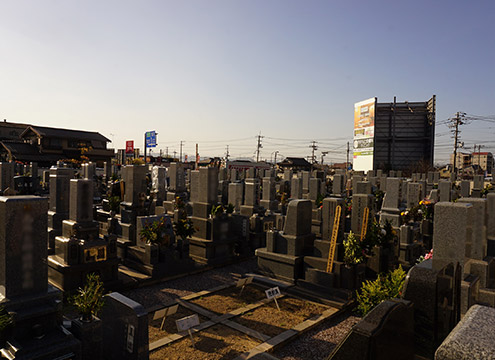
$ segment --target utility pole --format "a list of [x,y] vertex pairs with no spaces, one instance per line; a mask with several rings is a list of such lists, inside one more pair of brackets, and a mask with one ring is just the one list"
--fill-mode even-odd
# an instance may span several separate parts
[[144,162],[146,165],[147,161],[147,150],[146,137],[146,133],[145,131],[144,138]]
[[324,161],[324,155],[325,157],[328,153],[328,151],[322,151],[321,156],[321,165],[323,165]]
[[179,162],[182,162],[182,149],[184,141],[180,141],[180,155]]
[[312,141],[312,145],[309,146],[313,149],[312,150],[311,163],[314,164],[315,164],[316,160],[315,155],[315,150],[319,149],[318,148],[316,145],[316,141]]
[[256,151],[257,155],[256,162],[259,162],[260,150],[263,147],[261,143],[261,139],[265,137],[263,136],[261,136],[261,131],[260,133],[257,137],[257,149]]
[[174,149],[173,153],[173,157],[175,162],[176,154],[177,153]]
[[226,162],[228,162],[229,156],[229,145],[226,145],[226,154],[225,159],[226,157]]
[[167,159],[169,155],[168,152],[168,147],[166,147],[166,155]]
[[457,152],[459,137],[460,132],[459,130],[459,126],[464,124],[463,120],[461,119],[466,115],[463,113],[457,112],[455,118],[451,119],[451,125],[448,126],[452,129],[454,129],[450,131],[452,131],[454,135],[454,156],[453,173],[457,175]]
[[198,143],[196,143],[196,149],[195,164],[195,170],[197,170],[199,165],[199,154]]
[[277,154],[279,153],[278,149],[276,152],[275,150],[274,157],[274,164],[276,167],[277,161]]
[[347,148],[346,163],[346,172],[349,166],[349,155],[350,151],[349,142],[347,142]]

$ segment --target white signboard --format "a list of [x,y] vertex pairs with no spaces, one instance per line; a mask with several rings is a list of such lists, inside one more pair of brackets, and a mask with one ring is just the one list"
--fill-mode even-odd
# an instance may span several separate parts
[[195,315],[188,316],[181,319],[176,320],[176,324],[178,331],[179,332],[181,332],[191,329],[191,328],[200,324],[198,314],[193,314]]
[[267,289],[265,292],[268,299],[272,299],[277,297],[281,295],[281,293],[278,286],[273,288]]

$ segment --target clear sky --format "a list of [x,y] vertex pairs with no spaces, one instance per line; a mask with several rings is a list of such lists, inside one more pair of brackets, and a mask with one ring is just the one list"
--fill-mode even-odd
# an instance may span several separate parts
[[[157,130],[159,146],[152,151],[179,151],[179,141],[185,141],[184,153],[192,155],[197,142],[201,156],[224,156],[228,144],[231,156],[252,157],[256,148],[256,135],[263,134],[262,158],[270,159],[278,149],[280,156],[307,156],[311,154],[310,141],[318,141],[317,157],[324,151],[330,151],[324,162],[345,161],[346,141],[352,141],[353,103],[375,96],[379,102],[404,101],[424,101],[437,94],[437,121],[447,119],[457,111],[480,115],[495,115],[495,1],[397,1],[316,1],[262,0],[229,1],[71,0],[2,0],[0,4],[0,118],[13,122],[98,131],[114,142],[112,147],[124,148],[126,140],[133,140],[142,149],[144,131]],[[484,143],[487,150],[495,151],[495,123],[476,121],[463,127],[463,140],[470,149],[474,143]],[[437,126],[437,161],[446,159],[453,143],[445,125]]]

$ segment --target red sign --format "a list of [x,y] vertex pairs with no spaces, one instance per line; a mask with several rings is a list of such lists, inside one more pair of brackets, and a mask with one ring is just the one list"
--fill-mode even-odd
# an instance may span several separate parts
[[133,154],[134,152],[134,141],[132,140],[130,141],[126,141],[126,154]]

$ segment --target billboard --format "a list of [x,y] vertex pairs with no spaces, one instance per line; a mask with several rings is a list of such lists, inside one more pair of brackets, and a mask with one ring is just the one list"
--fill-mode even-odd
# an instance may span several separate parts
[[374,135],[375,123],[376,98],[372,98],[354,104],[354,128],[353,165],[353,169],[357,171],[366,171],[373,170]]
[[133,154],[134,152],[134,141],[132,140],[128,141],[126,141],[126,148],[125,153],[128,154]]
[[156,139],[156,132],[154,131],[145,132],[146,148],[155,147],[157,146]]

